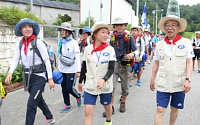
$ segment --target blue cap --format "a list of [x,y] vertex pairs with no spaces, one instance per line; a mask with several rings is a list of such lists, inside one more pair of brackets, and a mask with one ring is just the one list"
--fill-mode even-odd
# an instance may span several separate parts
[[79,34],[83,35],[82,34],[82,31],[84,31],[90,34],[91,34],[91,29],[90,28],[85,26],[84,28],[83,26],[83,28],[79,30]]

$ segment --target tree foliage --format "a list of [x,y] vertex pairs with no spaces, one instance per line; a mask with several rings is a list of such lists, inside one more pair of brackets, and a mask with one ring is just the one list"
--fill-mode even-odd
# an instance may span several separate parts
[[58,16],[56,22],[53,23],[53,25],[59,25],[60,27],[61,23],[66,22],[70,22],[71,24],[70,20],[71,22],[71,17],[67,14],[66,13],[63,17],[61,14],[58,14]]
[[25,18],[31,19],[39,23],[40,24],[44,24],[47,22],[40,20],[37,16],[36,18],[35,14],[31,13],[27,11],[27,12],[18,8],[18,7],[13,6],[7,7],[2,6],[0,9],[0,19],[6,22],[7,24],[14,25],[22,19]]
[[[83,28],[84,26],[88,26],[89,22],[89,18],[86,18],[84,22],[82,22],[79,26],[79,28]],[[94,18],[92,17],[90,17],[90,26],[93,26],[95,22]]]

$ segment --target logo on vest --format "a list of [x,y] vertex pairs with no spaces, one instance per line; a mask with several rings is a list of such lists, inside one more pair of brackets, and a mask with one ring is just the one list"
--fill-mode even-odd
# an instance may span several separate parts
[[107,52],[104,52],[103,55],[104,56],[108,56],[111,55]]
[[183,45],[178,45],[178,47],[176,48],[180,49],[184,49],[186,47]]

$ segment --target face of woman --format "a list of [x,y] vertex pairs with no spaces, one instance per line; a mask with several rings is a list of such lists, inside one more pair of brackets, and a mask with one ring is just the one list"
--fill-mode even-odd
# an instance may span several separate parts
[[108,37],[109,37],[107,28],[102,28],[95,34],[94,34],[96,42],[97,41],[99,41],[103,43],[107,42]]
[[87,39],[88,37],[88,33],[87,33],[84,31],[82,31],[82,35],[83,39]]
[[21,31],[24,37],[27,38],[31,37],[33,34],[33,26],[28,24],[24,24],[26,25],[21,26]]
[[65,38],[69,37],[69,33],[68,30],[61,28],[60,33],[62,38],[63,37],[67,37]]

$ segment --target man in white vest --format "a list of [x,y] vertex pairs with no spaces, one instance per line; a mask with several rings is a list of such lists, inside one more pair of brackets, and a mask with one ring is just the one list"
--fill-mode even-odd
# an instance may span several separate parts
[[163,41],[159,41],[156,45],[154,56],[154,61],[150,86],[150,88],[153,92],[155,89],[155,84],[154,80],[157,74],[157,81],[156,85],[157,95],[157,109],[154,120],[154,125],[162,125],[163,121],[163,117],[168,105],[170,100],[170,107],[171,109],[169,125],[174,125],[175,122],[178,116],[178,110],[183,109],[184,105],[184,101],[185,95],[190,90],[191,86],[190,84],[193,65],[192,59],[194,56],[193,48],[189,39],[183,38],[177,33],[182,32],[187,28],[187,21],[184,19],[173,15],[169,15],[166,17],[164,17],[159,21],[158,28],[167,34]]

